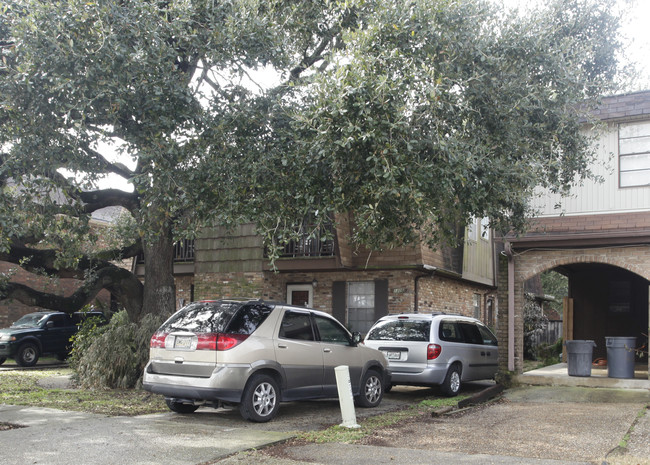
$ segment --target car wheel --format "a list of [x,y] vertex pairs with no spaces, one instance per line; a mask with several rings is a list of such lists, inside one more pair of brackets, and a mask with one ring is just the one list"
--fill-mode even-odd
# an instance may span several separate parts
[[355,399],[358,406],[365,408],[371,408],[379,405],[383,397],[383,385],[381,377],[376,370],[368,370],[364,376],[362,381],[360,394]]
[[16,360],[17,364],[23,367],[29,367],[34,366],[37,362],[39,358],[39,351],[36,345],[31,343],[26,343],[20,346],[16,354]]
[[167,405],[171,411],[182,414],[190,414],[195,412],[199,407],[195,405],[186,403],[177,402],[170,399],[164,399]]
[[6,357],[0,357],[0,365],[1,365],[6,361]]
[[455,396],[459,393],[461,384],[461,367],[457,364],[453,364],[449,369],[443,382],[441,386],[441,390],[444,395],[451,397]]
[[253,376],[247,384],[242,397],[242,401],[240,405],[240,412],[243,418],[247,420],[260,423],[269,421],[276,416],[279,408],[280,394],[277,382],[271,376],[259,374]]

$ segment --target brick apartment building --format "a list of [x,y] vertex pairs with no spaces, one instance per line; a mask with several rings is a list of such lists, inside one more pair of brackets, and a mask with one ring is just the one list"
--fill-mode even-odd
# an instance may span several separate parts
[[[422,245],[371,253],[366,250],[352,250],[346,239],[349,235],[349,222],[347,216],[338,216],[332,229],[334,240],[306,237],[287,246],[282,257],[276,263],[277,270],[272,270],[265,255],[261,237],[255,233],[254,225],[249,224],[227,231],[221,228],[208,228],[192,243],[190,259],[185,245],[179,248],[180,255],[187,257],[176,262],[175,271],[178,306],[194,300],[222,298],[259,298],[307,306],[332,314],[352,330],[364,333],[378,317],[391,313],[440,311],[475,316],[493,326],[496,322],[496,293],[493,243],[488,229],[480,233],[481,220],[468,229],[466,246],[455,249],[445,248],[434,251]],[[139,275],[143,274],[144,264],[138,263],[133,270]]]

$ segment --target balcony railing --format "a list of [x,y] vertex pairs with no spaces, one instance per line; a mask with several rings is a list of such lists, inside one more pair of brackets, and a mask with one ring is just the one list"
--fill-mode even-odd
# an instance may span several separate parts
[[280,257],[285,258],[310,257],[327,257],[334,256],[334,239],[328,239],[334,236],[334,226],[330,224],[320,228],[319,230],[313,231],[314,225],[306,225],[304,230],[310,232],[303,235],[300,239],[290,241],[285,247]]
[[[174,263],[189,262],[194,262],[194,239],[188,239],[179,241],[174,244]],[[144,254],[140,254],[138,257],[137,262],[139,264],[144,264]]]

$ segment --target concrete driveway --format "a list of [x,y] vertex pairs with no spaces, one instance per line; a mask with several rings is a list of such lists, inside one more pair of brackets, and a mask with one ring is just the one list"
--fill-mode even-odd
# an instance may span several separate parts
[[327,443],[291,443],[257,451],[242,453],[211,463],[215,465],[232,465],[250,463],[261,463],[269,465],[292,465],[303,464],[338,465],[439,464],[450,465],[487,464],[510,465],[650,465],[650,414],[646,407],[650,405],[650,390],[620,390],[565,387],[528,387],[506,391],[502,400],[439,416],[423,415],[390,427],[377,429],[369,436],[355,444]]
[[[627,394],[623,391],[575,388],[527,388],[508,391],[503,401],[441,418],[422,417],[393,428],[378,430],[360,444],[302,444],[277,446],[257,451],[251,450],[292,437],[297,431],[316,430],[342,422],[337,401],[298,402],[282,404],[278,417],[273,422],[258,424],[243,421],[236,410],[200,409],[192,416],[169,413],[131,417],[114,417],[37,408],[0,405],[0,464],[14,465],[31,464],[67,465],[124,463],[148,465],[166,463],[182,465],[255,463],[293,465],[301,463],[370,465],[408,463],[412,465],[437,463],[454,464],[526,464],[545,465],[602,463],[606,459],[611,463],[650,464],[650,421],[645,414],[639,422],[636,417],[650,401],[650,392]],[[357,409],[357,418],[398,409],[435,394],[432,389],[395,387],[377,409]],[[616,462],[610,453],[629,431],[629,446],[639,446],[633,451],[640,460],[632,462]],[[478,383],[468,386],[470,391],[479,391],[490,384]],[[3,430],[2,423],[23,427]]]

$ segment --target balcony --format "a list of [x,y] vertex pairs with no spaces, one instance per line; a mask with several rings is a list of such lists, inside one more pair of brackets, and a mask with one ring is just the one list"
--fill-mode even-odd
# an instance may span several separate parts
[[310,231],[310,233],[305,233],[300,239],[290,241],[284,248],[279,258],[305,258],[334,257],[334,240],[329,238],[334,237],[334,227],[331,223],[316,230],[314,225],[306,225],[304,228],[305,231]]

